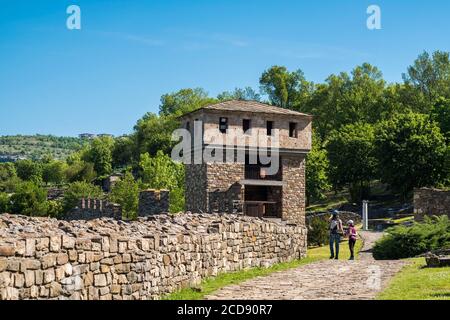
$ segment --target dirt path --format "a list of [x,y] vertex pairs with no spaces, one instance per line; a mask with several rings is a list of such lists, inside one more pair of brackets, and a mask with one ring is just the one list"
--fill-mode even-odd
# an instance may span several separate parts
[[358,299],[373,299],[386,285],[388,280],[406,264],[402,261],[377,261],[372,258],[371,249],[375,241],[380,237],[382,233],[368,232],[360,232],[365,242],[357,261],[331,260],[325,260],[302,266],[297,268],[274,273],[268,276],[255,278],[236,285],[227,286],[205,297],[209,300],[234,299],[254,300],[271,299],[307,300],[312,299],[335,299],[339,300]]

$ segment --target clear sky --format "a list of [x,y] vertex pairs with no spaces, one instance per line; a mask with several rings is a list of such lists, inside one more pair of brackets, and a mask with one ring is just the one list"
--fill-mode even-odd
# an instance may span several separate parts
[[[147,0],[108,1],[92,0],[0,0],[0,135],[13,134],[35,134],[76,135],[83,132],[121,134],[131,132],[133,125],[145,112],[158,110],[160,95],[188,87],[202,87],[214,96],[223,91],[246,86],[258,87],[258,78],[264,70],[273,65],[286,65],[290,70],[301,68],[309,80],[320,83],[330,74],[350,70],[358,64],[369,62],[379,67],[388,82],[401,81],[401,75],[422,50],[450,50],[450,2],[446,0],[332,0],[309,1],[295,0]],[[382,15],[382,30],[368,30],[366,26],[366,9],[371,4],[380,5]],[[81,30],[67,30],[66,25],[66,9],[71,3],[81,7]]]

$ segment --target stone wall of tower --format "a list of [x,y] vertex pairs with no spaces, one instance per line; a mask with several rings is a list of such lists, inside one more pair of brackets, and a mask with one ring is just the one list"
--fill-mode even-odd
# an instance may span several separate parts
[[185,164],[185,206],[187,211],[190,211],[195,213],[208,212],[207,180],[207,164]]
[[244,172],[245,168],[243,163],[207,163],[203,164],[194,164],[186,165],[186,210],[196,213],[205,212],[221,212],[236,213],[241,211],[239,202],[242,200],[242,188],[239,184],[240,180],[244,179]]
[[241,213],[243,204],[242,203],[243,195],[242,197],[243,190],[241,185],[239,184],[240,180],[244,179],[245,167],[244,163],[207,163],[207,183],[208,205],[208,212],[220,211],[230,213]]
[[305,207],[306,203],[305,186],[306,182],[305,177],[305,156],[295,155],[297,156],[282,156],[282,169],[284,185],[282,189],[282,219],[303,226],[305,226]]

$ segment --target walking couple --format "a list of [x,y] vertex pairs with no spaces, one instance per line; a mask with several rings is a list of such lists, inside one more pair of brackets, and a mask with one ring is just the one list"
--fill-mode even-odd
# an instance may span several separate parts
[[357,233],[353,221],[351,220],[348,221],[348,229],[346,233],[344,231],[341,219],[339,217],[339,212],[336,210],[334,210],[330,222],[330,250],[331,254],[330,259],[339,259],[339,248],[342,235],[343,236],[348,236],[349,240],[350,260],[354,260],[354,249],[357,237]]

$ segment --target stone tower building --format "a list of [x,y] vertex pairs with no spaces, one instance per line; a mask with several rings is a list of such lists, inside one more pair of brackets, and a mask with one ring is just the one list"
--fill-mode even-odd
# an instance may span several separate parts
[[184,143],[189,143],[190,149],[184,148],[186,175],[186,210],[207,213],[218,212],[241,213],[252,216],[277,218],[301,225],[305,225],[305,158],[311,147],[311,138],[312,116],[297,112],[253,101],[238,101],[234,100],[208,106],[182,116],[182,127],[190,132],[190,141],[186,137]]

